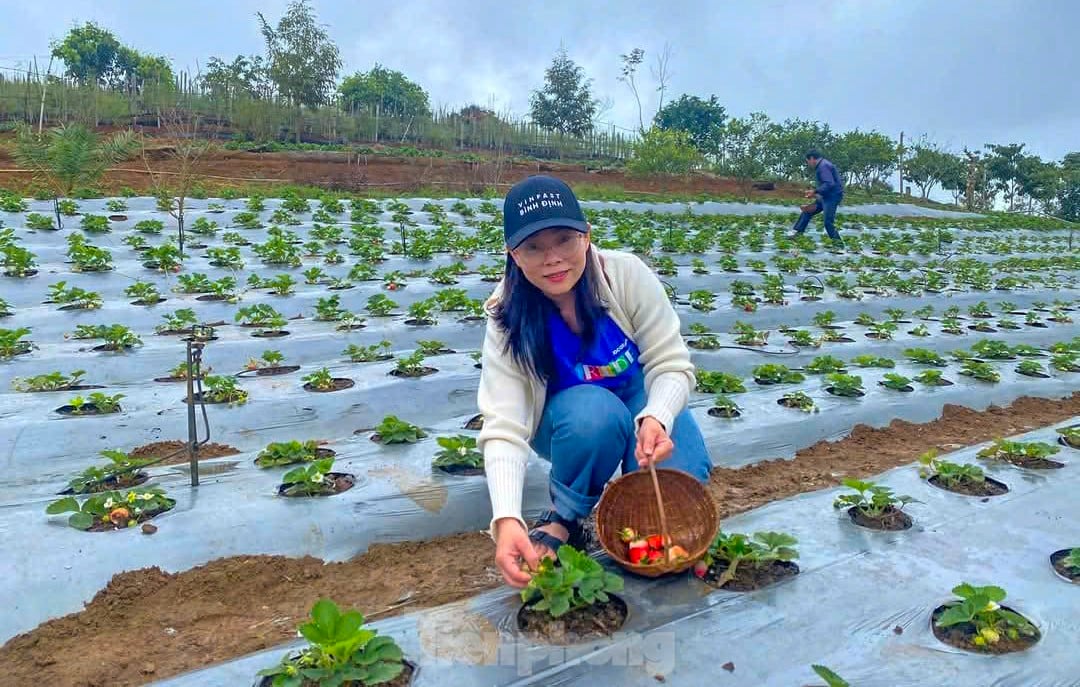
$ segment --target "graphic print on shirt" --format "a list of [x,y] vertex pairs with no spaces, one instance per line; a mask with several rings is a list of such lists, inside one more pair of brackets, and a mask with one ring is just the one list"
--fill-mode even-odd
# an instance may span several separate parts
[[607,365],[595,365],[580,363],[575,367],[580,380],[587,382],[591,382],[606,378],[612,378],[629,369],[636,360],[627,338],[611,354],[617,356]]
[[617,387],[631,371],[640,368],[639,351],[636,345],[608,315],[597,322],[595,337],[589,345],[583,347],[581,338],[570,330],[560,316],[556,314],[549,321],[549,331],[555,359],[556,374],[549,384],[549,393],[580,384],[595,384],[607,387]]

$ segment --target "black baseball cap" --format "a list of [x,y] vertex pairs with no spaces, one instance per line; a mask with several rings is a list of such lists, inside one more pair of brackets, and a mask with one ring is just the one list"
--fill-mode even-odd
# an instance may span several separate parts
[[529,237],[547,228],[562,227],[574,229],[582,233],[587,233],[589,228],[575,195],[566,183],[554,177],[535,174],[515,184],[506,195],[503,212],[505,242],[511,249],[516,248]]

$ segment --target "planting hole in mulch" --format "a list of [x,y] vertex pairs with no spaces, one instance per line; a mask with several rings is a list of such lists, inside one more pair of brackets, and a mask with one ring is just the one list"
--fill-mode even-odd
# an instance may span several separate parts
[[75,303],[71,303],[59,307],[58,310],[61,311],[68,311],[89,310],[96,309],[87,306],[83,304]]
[[468,420],[464,425],[464,429],[471,430],[477,430],[483,429],[484,419],[482,414],[477,414]]
[[865,337],[867,338],[879,340],[892,340],[892,335],[873,333],[875,332],[865,333]]
[[352,388],[355,384],[354,380],[347,378],[331,378],[332,388],[318,388],[309,383],[303,384],[303,389],[310,392],[323,393],[328,393]]
[[853,343],[856,341],[850,337],[844,336],[840,336],[842,337],[837,337],[826,340],[825,343]]
[[707,412],[709,416],[730,419],[741,417],[741,412],[736,409],[715,407],[711,407]]
[[[408,687],[413,684],[413,681],[419,673],[419,667],[415,664],[407,660],[402,660],[403,670],[398,676],[388,682],[378,683],[383,687]],[[273,676],[264,676],[255,683],[254,687],[271,687],[273,683]],[[351,681],[344,684],[352,686],[363,684],[355,681]],[[316,683],[304,683],[304,685]]]
[[80,385],[58,387],[54,389],[28,389],[23,393],[35,393],[58,392],[78,391],[105,388],[104,385]]
[[227,300],[229,297],[225,295],[221,294],[204,294],[197,297],[196,300],[203,302],[218,302]]
[[235,375],[238,377],[249,376],[253,373],[257,377],[284,375],[295,372],[300,369],[300,365],[283,365],[281,366],[275,366],[261,367],[254,370],[245,370]]
[[[236,403],[236,401],[225,399],[216,400],[208,398],[204,398],[206,392],[195,392],[193,395],[193,401],[196,403],[201,403],[209,405],[216,404],[227,404]],[[186,396],[180,400],[187,405],[188,401]]]
[[800,572],[799,566],[793,562],[787,561],[768,561],[760,563],[743,562],[736,569],[736,574],[724,584],[719,585],[720,578],[727,569],[727,561],[716,561],[708,569],[702,579],[707,584],[728,591],[744,592],[757,590],[773,584],[783,579],[795,576]]
[[[319,447],[315,449],[315,454],[309,458],[304,460],[298,460],[287,463],[278,463],[270,467],[284,467],[290,465],[298,464],[310,461],[319,460],[336,456],[336,451],[327,448]],[[263,467],[263,466],[260,462],[260,458],[256,457],[253,462],[256,466]]]
[[929,483],[937,488],[954,493],[977,497],[985,497],[998,496],[1009,492],[1009,487],[1004,483],[986,476],[983,481],[967,480],[961,480],[949,485],[936,474],[927,479]]
[[153,301],[149,301],[141,299],[129,302],[131,305],[144,306],[151,306],[166,301],[167,299],[163,297],[159,297],[158,299]]
[[[147,472],[139,471],[133,474],[127,472],[123,475],[113,475],[85,489],[83,493],[95,493],[114,490],[126,489],[143,484],[150,478]],[[77,493],[70,487],[58,492],[59,495],[71,495]]]
[[[931,626],[934,636],[940,641],[956,648],[975,653],[986,654],[1003,654],[1023,651],[1035,645],[1041,638],[1041,632],[1036,628],[1034,637],[1021,635],[1015,640],[1002,633],[999,642],[982,646],[976,645],[973,640],[978,635],[974,623],[961,623],[943,628],[937,627],[937,619],[954,603],[939,605],[933,612],[931,618]],[[1006,610],[1024,616],[1008,606],[1001,606],[1001,610]],[[1027,621],[1032,622],[1025,617]]]
[[944,378],[940,378],[940,379],[936,381],[931,384],[927,384],[927,386],[934,386],[945,387],[955,385],[952,381]]
[[1018,370],[1016,370],[1018,374],[1029,377],[1036,378],[1040,378],[1044,379],[1046,378],[1050,378],[1050,375],[1045,373],[1039,372],[1025,372]]
[[818,301],[822,300],[822,297],[818,296],[801,296],[800,299],[802,301],[806,301],[811,302]]
[[1030,458],[1021,456],[1003,455],[999,459],[1018,467],[1029,469],[1037,470],[1060,469],[1066,466],[1065,464],[1054,460],[1043,458]]
[[400,371],[396,369],[389,372],[390,375],[402,378],[417,378],[427,376],[438,372],[437,368],[427,367],[422,367],[418,373],[408,373]]
[[879,381],[878,385],[891,390],[905,393],[909,393],[914,391],[914,387],[910,385],[906,385],[902,387],[898,388],[887,387],[883,381]]
[[870,517],[854,506],[847,510],[847,514],[853,523],[864,528],[885,531],[897,531],[909,529],[913,524],[912,517],[892,506],[887,506],[881,517],[875,518]]
[[430,326],[434,324],[433,320],[427,319],[410,318],[404,321],[406,325],[415,326]]
[[251,336],[257,338],[277,338],[287,336],[291,333],[286,330],[263,330],[252,333]]
[[1070,555],[1071,549],[1063,549],[1053,552],[1049,559],[1054,572],[1067,581],[1076,584],[1080,584],[1080,570],[1073,568],[1067,568],[1064,564],[1065,559]]
[[433,466],[435,470],[448,474],[458,476],[478,476],[486,474],[484,468],[457,464],[439,465]]
[[1058,443],[1066,447],[1074,449],[1080,449],[1080,445],[1076,445],[1069,442],[1065,436],[1059,436]]
[[327,287],[328,290],[335,291],[339,291],[351,289],[355,288],[355,284],[349,284],[345,285],[339,285],[331,286]]
[[628,616],[628,610],[624,601],[616,595],[609,594],[609,601],[605,603],[582,607],[570,611],[558,618],[553,618],[546,612],[532,610],[530,606],[524,604],[517,613],[517,628],[524,636],[539,642],[560,645],[571,644],[593,639],[607,638],[621,628]]
[[[168,376],[164,376],[160,377],[153,378],[153,382],[165,383],[186,382],[187,378],[186,377]],[[204,373],[199,376],[204,379],[207,373]]]
[[[165,458],[159,465],[169,465],[184,464],[189,462],[189,457],[187,453],[187,442],[179,440],[167,440],[146,444],[132,449],[128,455],[133,458]],[[231,446],[212,442],[199,445],[196,459],[200,461],[239,454],[241,451]]]
[[85,403],[76,411],[76,407],[72,405],[64,405],[54,410],[61,415],[73,417],[94,416],[98,415],[111,414],[123,412],[119,406],[113,413],[102,413],[94,403]]
[[121,214],[111,214],[113,215],[108,215],[108,219],[111,221],[117,222],[121,221],[125,221],[129,218],[125,215]]
[[825,390],[829,393],[835,396],[842,398],[860,398],[866,395],[864,391],[857,391],[854,396],[847,395],[841,394],[836,393],[833,386],[827,386]]
[[354,331],[366,328],[367,325],[362,323],[355,323],[347,325],[338,325],[335,330],[342,331]]
[[[92,532],[107,532],[129,530],[136,530],[134,526],[130,527],[126,525],[118,526],[111,522],[101,522],[99,519],[95,518],[94,524],[85,531]],[[131,518],[136,524],[145,522],[155,517],[172,509],[174,505],[155,510],[145,511],[136,517]]]
[[287,483],[279,485],[278,490],[279,495],[286,497],[329,496],[339,494],[352,488],[356,484],[355,476],[347,473],[331,472],[325,473],[325,477],[331,479],[332,483],[326,486],[324,491],[315,494],[293,493],[289,491],[298,484],[296,483]]
[[967,329],[983,333],[994,333],[998,330],[988,325],[982,324],[977,324],[973,325],[969,325]]
[[1047,324],[1040,322],[1025,322],[1026,325],[1030,327],[1043,328],[1048,328]]
[[97,352],[111,352],[130,351],[134,346],[123,346],[115,344],[100,344],[100,345],[92,347],[91,350]]

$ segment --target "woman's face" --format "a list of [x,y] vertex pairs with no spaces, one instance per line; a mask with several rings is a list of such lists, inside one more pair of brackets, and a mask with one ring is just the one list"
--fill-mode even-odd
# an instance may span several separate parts
[[555,299],[568,293],[572,290],[584,272],[590,235],[573,229],[553,227],[534,234],[516,248],[509,252],[529,282],[550,298]]

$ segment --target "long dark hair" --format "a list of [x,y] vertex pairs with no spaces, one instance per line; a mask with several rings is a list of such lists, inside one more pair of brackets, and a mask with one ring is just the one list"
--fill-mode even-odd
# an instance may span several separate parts
[[[508,253],[502,295],[494,310],[495,320],[508,335],[505,349],[519,366],[545,382],[556,372],[548,328],[550,314],[558,312],[555,304],[527,279],[524,273]],[[578,321],[582,329],[580,336],[584,348],[591,344],[595,336],[598,323],[605,314],[606,309],[600,297],[592,270],[593,249],[590,245],[586,257],[586,266],[580,278],[573,288]]]

